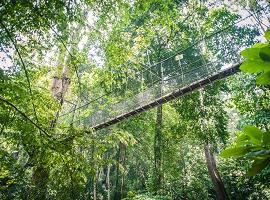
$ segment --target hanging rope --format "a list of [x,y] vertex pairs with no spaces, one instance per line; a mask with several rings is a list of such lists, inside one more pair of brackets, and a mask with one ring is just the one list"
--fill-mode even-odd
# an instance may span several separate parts
[[25,64],[23,60],[20,52],[15,41],[11,35],[10,32],[1,20],[0,19],[0,23],[3,28],[7,34],[8,37],[12,43],[15,49],[15,50],[17,53],[21,62],[22,66],[23,69],[27,80],[28,88],[30,94],[31,102],[35,118],[36,122],[38,122],[38,119],[36,110],[34,102],[33,92],[31,86],[31,84],[28,71]]
[[0,96],[0,100],[6,104],[11,107],[23,117],[27,120],[33,125],[41,132],[43,133],[48,137],[50,137],[50,135],[39,125],[31,119],[23,112],[16,106],[12,103],[6,99],[4,97]]

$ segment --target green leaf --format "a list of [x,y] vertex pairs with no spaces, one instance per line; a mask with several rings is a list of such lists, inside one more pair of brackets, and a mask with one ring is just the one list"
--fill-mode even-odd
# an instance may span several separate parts
[[249,139],[247,135],[241,132],[237,135],[237,137],[235,143],[238,145],[240,145],[243,144],[241,145],[246,144],[249,142]]
[[254,73],[258,73],[264,71],[269,71],[270,69],[270,67],[268,66],[270,63],[268,62],[267,62],[260,60],[247,60],[240,66],[240,70],[245,71],[243,72]]
[[258,144],[260,145],[262,141],[263,132],[258,129],[257,127],[253,126],[247,126],[243,127],[243,132],[250,138],[251,142],[255,143],[253,144]]
[[267,47],[268,45],[269,44],[262,43],[258,43],[256,44],[255,44],[249,48],[246,49],[241,52],[241,55],[245,58],[249,60],[259,60],[261,59],[259,55],[260,50],[263,48]]
[[249,48],[244,50],[241,52],[241,54],[242,56],[247,59],[251,60],[255,60],[260,59],[259,53],[260,53],[261,48]]
[[256,151],[253,150],[257,148],[252,149],[252,152],[251,152],[246,155],[247,159],[248,157],[251,158],[251,157],[256,158],[270,158],[270,150],[266,150],[261,147],[262,148],[258,148],[260,149]]
[[270,40],[270,29],[268,29],[265,33],[265,37],[269,42]]
[[262,74],[257,77],[256,82],[258,85],[269,85],[270,83],[270,71],[267,72]]
[[268,46],[268,43],[257,43],[250,47],[251,48],[260,48],[260,49],[265,47]]
[[266,132],[264,132],[263,135],[263,144],[266,146],[270,146],[270,131]]
[[[259,56],[263,61],[270,62],[270,50],[270,45],[269,45],[265,47],[261,49],[260,48],[259,55]],[[270,69],[270,63],[269,63],[268,67],[269,66]]]
[[251,147],[243,146],[233,146],[235,147],[231,147],[227,148],[220,153],[220,156],[225,157],[239,157],[243,156],[247,153],[250,152]]
[[267,159],[255,159],[253,163],[252,164],[251,168],[248,170],[247,175],[249,176],[253,176],[257,174],[261,171],[268,165],[270,164],[270,162],[269,158],[265,158]]

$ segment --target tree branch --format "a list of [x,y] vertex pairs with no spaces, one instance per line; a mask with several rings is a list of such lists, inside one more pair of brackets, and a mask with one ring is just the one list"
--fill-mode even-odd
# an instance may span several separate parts
[[5,26],[1,20],[0,19],[0,23],[2,27],[3,27],[12,43],[14,45],[15,49],[18,54],[20,60],[22,64],[23,69],[25,73],[25,77],[26,75],[29,90],[31,99],[32,101],[33,110],[37,123],[38,121],[38,119],[35,106],[34,104],[33,93],[31,87],[31,85],[28,72],[25,64],[23,60],[19,50],[9,31],[6,26]]
[[12,108],[26,119],[39,130],[47,136],[50,137],[48,133],[44,130],[36,123],[32,120],[23,112],[12,103],[6,99],[4,97],[0,96],[0,100],[7,104],[8,106],[12,107]]

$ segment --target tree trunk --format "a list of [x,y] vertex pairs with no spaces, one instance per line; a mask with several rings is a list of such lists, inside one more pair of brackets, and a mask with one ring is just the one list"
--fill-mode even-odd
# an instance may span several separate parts
[[46,199],[47,185],[47,183],[49,179],[49,173],[48,169],[43,166],[45,165],[38,165],[33,171],[32,178],[32,182],[34,186],[34,188],[32,194],[32,198],[35,199]]
[[[156,194],[158,190],[160,190],[161,183],[162,177],[161,168],[162,162],[161,164],[162,158],[161,152],[162,140],[162,119],[163,115],[162,110],[162,105],[159,105],[157,108],[156,123],[156,128],[154,142],[154,171],[155,169],[154,176],[154,191]],[[160,78],[160,82],[159,95],[161,98],[163,91],[163,69],[161,64],[158,69],[158,73]]]
[[93,192],[93,200],[97,200],[96,189],[96,180],[94,181]]
[[97,200],[97,184],[99,177],[99,171],[98,166],[96,172],[94,179],[93,186],[93,200]]
[[117,156],[116,173],[115,187],[114,192],[114,198],[112,199],[116,200],[120,200],[121,198],[120,188],[119,183],[119,172],[121,154],[121,149],[122,145],[120,141],[119,144],[118,151],[116,156]]
[[160,188],[162,176],[161,171],[161,144],[162,118],[162,105],[161,105],[157,107],[157,112],[156,125],[156,129],[154,141],[154,171],[155,169],[154,176],[154,192],[157,192]]
[[110,200],[110,163],[107,168],[106,182],[107,188],[107,200]]
[[[125,166],[126,156],[126,147],[127,146],[123,145],[123,153],[121,157],[121,161],[123,166]],[[121,191],[120,189],[121,195],[120,195],[122,200],[123,196],[124,190],[125,189],[124,186],[125,186],[124,183],[125,179],[123,178],[126,176],[122,175],[121,178]]]
[[206,144],[204,148],[206,161],[209,174],[211,178],[211,179],[216,191],[218,199],[222,200],[226,200],[229,199],[225,189],[225,187],[220,176],[218,171],[216,167],[216,163],[215,158],[211,151],[210,146],[209,144]]
[[187,182],[188,182],[186,179],[187,170],[186,166],[186,162],[185,157],[187,154],[188,148],[184,145],[183,144],[181,148],[184,149],[183,154],[181,160],[182,160],[182,164],[183,168],[182,173],[183,174],[182,177],[182,183],[183,181],[182,188],[182,197],[184,200],[188,199],[187,194],[187,189],[186,191],[187,186]]

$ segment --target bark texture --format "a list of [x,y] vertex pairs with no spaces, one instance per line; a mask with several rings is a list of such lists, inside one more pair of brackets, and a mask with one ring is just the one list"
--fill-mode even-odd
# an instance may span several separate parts
[[162,135],[161,137],[162,131],[162,106],[158,106],[157,109],[156,128],[155,136],[154,141],[154,192],[156,192],[160,189],[162,176],[161,169],[161,145]]
[[215,188],[218,198],[218,199],[222,200],[226,200],[229,199],[227,194],[225,188],[224,184],[216,167],[216,163],[215,158],[211,151],[210,145],[208,144],[206,144],[204,148],[206,161],[209,174]]

